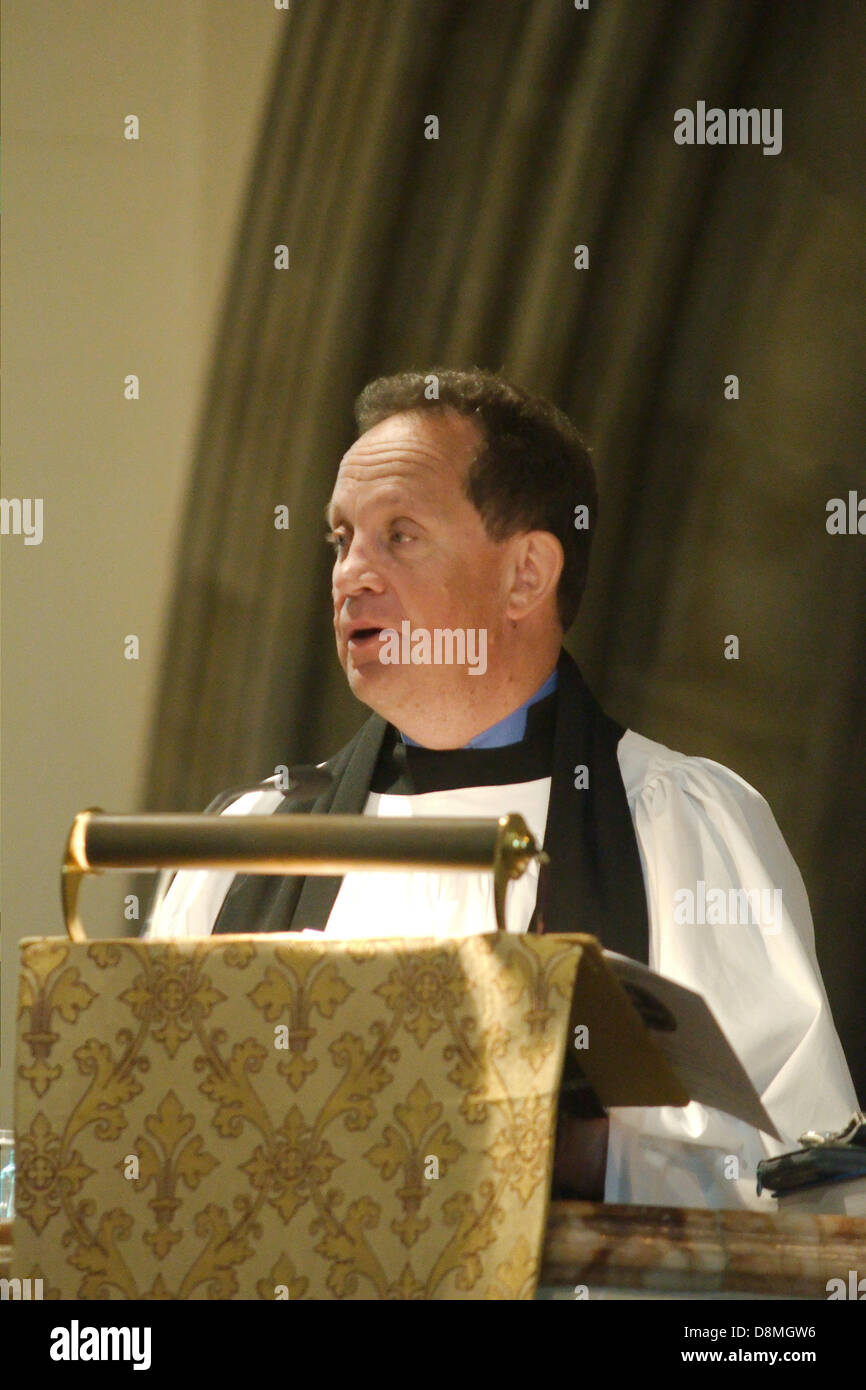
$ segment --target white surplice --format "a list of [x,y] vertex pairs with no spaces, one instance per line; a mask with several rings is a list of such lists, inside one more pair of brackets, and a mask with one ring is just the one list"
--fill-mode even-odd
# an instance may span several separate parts
[[[650,968],[702,994],[749,1075],[782,1138],[781,1143],[719,1111],[702,1106],[611,1109],[605,1192],[606,1202],[774,1210],[777,1203],[756,1191],[756,1162],[795,1147],[804,1130],[839,1130],[857,1108],[857,1098],[831,1015],[815,953],[812,920],[803,881],[764,798],[738,775],[713,761],[682,755],[628,730],[617,747],[618,759],[638,842],[648,904]],[[467,872],[355,873],[346,874],[325,929],[330,936],[442,936],[495,930],[491,874]],[[546,820],[550,778],[512,785],[477,787],[407,796],[369,793],[364,814],[418,816],[491,816],[518,811],[540,844]],[[149,938],[209,936],[233,876],[231,872],[179,872],[147,927]],[[526,932],[535,903],[538,873],[535,862],[508,890],[506,917],[509,931]],[[740,889],[763,893],[764,912],[725,914],[699,905]],[[221,814],[268,814],[279,804],[283,794],[276,788],[244,794]],[[688,922],[686,889],[697,907]],[[579,902],[572,930],[581,931]]]

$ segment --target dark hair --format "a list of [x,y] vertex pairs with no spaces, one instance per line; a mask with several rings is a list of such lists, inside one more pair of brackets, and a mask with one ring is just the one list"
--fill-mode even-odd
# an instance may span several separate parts
[[[432,368],[427,372],[411,371],[370,381],[355,401],[355,417],[360,434],[395,414],[412,411],[454,411],[474,421],[484,443],[468,468],[463,492],[479,513],[490,539],[499,542],[525,530],[546,530],[557,537],[565,554],[557,592],[558,612],[564,631],[573,624],[586,583],[590,548],[598,507],[595,473],[587,446],[571,420],[550,402],[525,391],[496,374],[480,369],[460,370]],[[576,506],[586,506],[588,525],[576,527]]]

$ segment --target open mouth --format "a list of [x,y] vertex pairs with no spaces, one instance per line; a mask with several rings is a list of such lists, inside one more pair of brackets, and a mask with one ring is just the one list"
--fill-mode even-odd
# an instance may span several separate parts
[[382,630],[380,627],[368,627],[356,629],[349,637],[349,645],[355,647],[370,643],[378,638]]

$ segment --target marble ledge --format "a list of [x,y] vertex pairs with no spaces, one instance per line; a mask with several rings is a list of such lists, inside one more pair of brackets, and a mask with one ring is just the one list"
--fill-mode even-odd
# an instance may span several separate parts
[[866,1221],[861,1217],[804,1213],[784,1214],[561,1201],[550,1203],[540,1282],[541,1286],[643,1289],[664,1292],[698,1292],[805,1298],[827,1298],[827,1280],[847,1277],[850,1269],[866,1273]]

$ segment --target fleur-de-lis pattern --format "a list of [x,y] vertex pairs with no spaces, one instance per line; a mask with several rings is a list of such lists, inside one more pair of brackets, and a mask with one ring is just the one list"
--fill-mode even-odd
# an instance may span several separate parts
[[16,1204],[14,1272],[24,1279],[38,1269],[49,1297],[79,1299],[533,1298],[536,1289],[549,1194],[555,1110],[581,938],[490,935],[445,940],[359,942],[293,937],[218,937],[207,941],[74,943],[51,937],[22,943],[16,1069]]
[[399,1128],[389,1124],[385,1126],[381,1141],[363,1155],[377,1169],[386,1181],[402,1172],[403,1182],[397,1194],[404,1214],[391,1222],[391,1228],[407,1246],[411,1246],[430,1226],[430,1216],[418,1217],[421,1204],[430,1194],[433,1182],[438,1181],[463,1152],[463,1148],[453,1136],[447,1123],[440,1123],[444,1106],[435,1102],[423,1080],[419,1080],[409,1095],[405,1104],[399,1103],[394,1107],[394,1116]]

